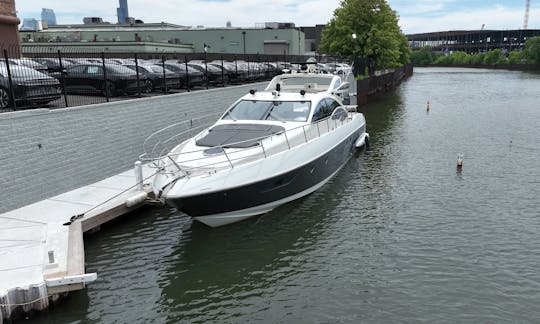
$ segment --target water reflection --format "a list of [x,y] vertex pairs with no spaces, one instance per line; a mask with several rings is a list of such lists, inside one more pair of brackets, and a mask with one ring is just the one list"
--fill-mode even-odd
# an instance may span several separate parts
[[[306,261],[309,257],[309,252],[317,248],[319,241],[325,240],[328,226],[340,220],[333,217],[333,209],[346,197],[342,194],[346,187],[342,182],[347,181],[347,177],[337,177],[314,194],[281,207],[269,213],[257,218],[229,226],[211,229],[195,222],[190,229],[182,232],[182,241],[172,254],[177,256],[168,265],[168,276],[162,284],[164,288],[161,302],[167,309],[169,323],[180,320],[195,321],[222,320],[227,321],[235,318],[235,313],[226,311],[232,308],[252,307],[254,303],[258,304],[264,297],[299,275],[309,275],[310,271],[314,271]],[[260,312],[268,308],[264,304],[255,306]],[[256,313],[251,319],[256,320]]]

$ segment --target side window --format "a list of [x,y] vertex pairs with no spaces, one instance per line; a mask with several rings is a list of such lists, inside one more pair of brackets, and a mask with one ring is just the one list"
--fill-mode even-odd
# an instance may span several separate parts
[[312,119],[312,123],[313,123],[321,119],[325,118],[325,114],[327,109],[326,100],[321,100],[323,101],[319,102],[314,111]]
[[342,121],[346,119],[348,115],[348,113],[344,108],[340,107],[339,107],[333,111],[332,116],[332,120],[340,120]]
[[340,105],[335,101],[331,99],[324,99],[318,104],[313,116],[312,121],[313,122],[330,117],[331,116],[334,109]]
[[340,104],[336,101],[332,99],[326,99],[327,101],[327,105],[329,109],[329,115],[331,115],[336,108],[340,106]]
[[340,88],[338,87],[341,85],[341,81],[339,78],[336,82],[335,87],[334,85],[334,89]]
[[82,65],[84,66],[74,66],[67,69],[68,73],[73,74],[81,74],[85,72],[86,68],[86,66]]
[[102,74],[102,68],[98,66],[88,66],[87,69],[87,73],[90,74],[94,75],[97,74]]

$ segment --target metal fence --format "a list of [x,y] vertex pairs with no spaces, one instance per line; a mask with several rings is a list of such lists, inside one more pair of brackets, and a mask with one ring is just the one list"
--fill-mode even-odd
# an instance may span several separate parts
[[[0,46],[0,111],[8,111],[32,108],[58,108],[85,105],[127,99],[174,93],[268,80],[284,71],[298,69],[298,63],[307,61],[305,56],[282,55],[243,55],[207,53],[119,53],[73,50],[61,51],[52,47],[48,48],[41,46],[31,47],[25,46],[22,58],[18,56],[19,48]],[[318,61],[326,63],[327,72],[331,73],[342,60],[334,57],[316,57]]]

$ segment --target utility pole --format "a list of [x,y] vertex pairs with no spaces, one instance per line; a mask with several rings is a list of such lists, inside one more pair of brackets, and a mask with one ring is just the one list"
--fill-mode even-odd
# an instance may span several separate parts
[[524,18],[524,22],[523,29],[528,29],[528,24],[530,9],[530,0],[526,0],[526,8]]

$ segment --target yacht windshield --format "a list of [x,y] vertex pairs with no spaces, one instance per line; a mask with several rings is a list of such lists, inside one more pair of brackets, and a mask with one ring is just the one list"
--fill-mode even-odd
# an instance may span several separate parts
[[242,120],[270,120],[285,121],[304,122],[308,120],[310,109],[310,101],[270,101],[248,100],[243,100],[239,102],[226,113],[223,119]]

